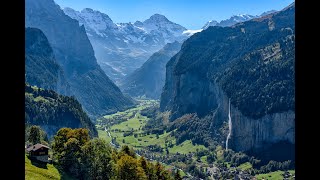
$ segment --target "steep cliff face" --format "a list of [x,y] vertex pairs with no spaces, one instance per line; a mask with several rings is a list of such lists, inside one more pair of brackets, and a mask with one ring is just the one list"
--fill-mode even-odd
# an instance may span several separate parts
[[[210,82],[207,78],[203,78],[198,72],[190,71],[186,73],[182,74],[178,77],[173,77],[173,80],[177,80],[172,82],[171,81],[171,85],[178,88],[168,92],[174,99],[169,101],[174,101],[171,108],[167,106],[166,110],[173,109],[171,119],[172,120],[181,116],[184,114],[189,113],[197,112],[198,116],[201,117],[206,114],[211,110],[217,108],[218,104],[217,95],[218,94],[216,90],[214,82]],[[163,101],[161,105],[164,105]],[[168,86],[164,87],[167,88]]]
[[186,71],[186,72],[182,74],[176,75],[175,70],[177,63],[182,57],[184,51],[182,50],[169,60],[166,66],[166,81],[161,96],[160,107],[161,111],[171,111],[171,115],[170,119],[173,120],[185,114],[197,112],[198,116],[201,117],[207,114],[212,110],[216,109],[222,103],[223,99],[223,93],[221,89],[217,85],[214,81],[210,81],[207,77],[205,71],[198,71],[198,69]]
[[87,36],[84,26],[80,26],[77,20],[72,19],[63,12],[57,4],[55,4],[53,0],[26,0],[25,22],[27,27],[32,27],[39,28],[46,36],[53,50],[54,55],[59,65],[63,68],[66,78],[70,85],[71,95],[75,95],[78,101],[82,104],[85,111],[92,117],[94,117],[126,108],[134,104],[130,98],[123,96],[120,90],[106,75],[101,69],[96,60],[93,49]]
[[213,112],[212,123],[219,126],[228,120],[228,100],[231,99],[232,131],[229,148],[239,151],[260,150],[265,144],[272,144],[284,141],[294,144],[295,113],[294,104],[294,59],[295,43],[294,16],[295,12],[294,3],[282,11],[259,18],[230,27],[209,27],[208,29],[194,35],[184,42],[180,51],[166,65],[166,82],[161,97],[160,110],[165,111],[171,111],[171,121],[187,113],[197,113],[201,117]]
[[53,90],[61,94],[68,95],[70,92],[70,87],[65,78],[63,70],[61,66],[57,62],[53,54],[53,51],[46,37],[40,29],[34,28],[26,28],[25,31],[25,70],[26,72],[25,77],[27,82],[32,85],[46,89]]
[[236,108],[232,107],[231,110],[232,127],[231,136],[229,147],[237,151],[247,151],[253,149],[257,149],[257,150],[265,148],[264,146],[283,141],[286,141],[295,144],[295,113],[292,111],[288,111],[286,112],[269,114],[257,120],[245,116]]

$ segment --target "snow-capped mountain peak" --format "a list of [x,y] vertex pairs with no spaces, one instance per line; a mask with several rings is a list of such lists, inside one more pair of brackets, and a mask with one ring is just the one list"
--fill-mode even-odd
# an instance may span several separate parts
[[140,21],[137,21],[133,24],[138,27],[142,27],[143,25],[144,24]]
[[[94,13],[95,11],[93,9],[89,8],[85,8],[80,12],[83,13]],[[97,10],[96,12],[98,12]]]
[[278,11],[274,10],[269,10],[271,11],[267,11],[261,14],[260,17],[265,16],[271,14]]
[[256,18],[267,15],[278,11],[272,10],[269,11],[265,12],[258,16],[259,15],[257,15],[241,14],[231,16],[229,19],[223,20],[219,22],[215,21],[216,20],[211,20],[206,23],[200,30],[190,30],[184,31],[184,34],[186,34],[189,36],[190,36],[197,32],[201,32],[201,31],[206,29],[210,27],[211,26],[222,26],[220,27],[232,26],[238,23],[250,20],[254,18]]
[[256,16],[245,14],[237,14],[239,15],[234,15],[230,18],[233,19],[231,18],[238,19],[240,18],[245,19],[250,19]]
[[246,14],[241,14],[233,16],[233,18],[238,19],[244,20],[251,19],[257,17],[257,16]]
[[144,23],[148,23],[146,24],[151,23],[156,23],[171,22],[163,15],[159,14],[155,14],[153,15],[148,19],[143,22]]
[[227,26],[231,26],[237,23],[238,23],[250,20],[251,19],[258,17],[259,16],[255,16],[246,14],[241,14],[239,15],[234,15],[230,18],[225,20],[223,20],[218,24],[216,25],[219,26],[225,27]]
[[80,25],[84,25],[88,36],[95,51],[95,54],[98,62],[109,77],[115,81],[139,67],[147,60],[149,56],[163,47],[166,43],[170,43],[176,41],[181,41],[189,37],[182,32],[186,30],[186,28],[169,20],[163,15],[155,14],[143,22],[137,21],[134,23],[114,23],[108,15],[93,9],[86,8],[79,12],[69,8],[64,8],[64,13],[74,19],[78,20]]
[[[65,14],[72,18],[73,19],[77,19],[80,13],[80,12],[77,11],[71,8],[67,7],[66,6],[63,10]],[[80,24],[82,23],[80,22],[79,22]]]
[[206,29],[211,26],[215,26],[219,23],[218,22],[214,20],[211,20],[207,22],[202,28],[202,29]]
[[104,31],[108,30],[117,29],[117,27],[113,22],[109,16],[105,14],[90,8],[86,8],[80,11],[80,12],[67,7],[63,9],[64,13],[74,19],[78,20],[80,25],[84,25],[86,29],[89,34],[95,33],[101,36],[104,36]]
[[183,31],[187,30],[186,28],[169,20],[163,15],[158,14],[154,14],[148,19],[143,22],[143,28],[149,33],[154,34],[158,34],[160,33],[165,39],[165,43],[173,42],[175,40],[181,39],[181,37],[185,38],[188,37],[184,35],[183,32]]

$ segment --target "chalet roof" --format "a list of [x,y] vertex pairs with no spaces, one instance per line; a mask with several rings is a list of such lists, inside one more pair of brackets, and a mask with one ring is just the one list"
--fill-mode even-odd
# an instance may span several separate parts
[[32,146],[31,146],[25,150],[29,151],[27,152],[34,151],[35,151],[43,147],[49,149],[51,149],[49,147],[42,144],[38,144],[40,143],[36,144]]

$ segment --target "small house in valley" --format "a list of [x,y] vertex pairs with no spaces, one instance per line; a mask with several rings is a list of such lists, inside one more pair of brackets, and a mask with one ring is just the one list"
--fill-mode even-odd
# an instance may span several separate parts
[[31,159],[32,158],[33,158],[39,161],[45,162],[49,162],[48,157],[48,153],[49,147],[42,144],[38,144],[40,143],[33,145],[27,148],[26,150],[28,153]]

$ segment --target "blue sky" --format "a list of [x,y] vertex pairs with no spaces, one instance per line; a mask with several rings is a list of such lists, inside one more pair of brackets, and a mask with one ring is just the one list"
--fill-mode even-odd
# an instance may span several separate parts
[[242,14],[246,14],[257,15],[269,10],[280,10],[295,1],[293,0],[53,0],[63,8],[66,7],[70,7],[78,11],[88,7],[102,12],[108,15],[115,23],[124,22],[134,22],[137,20],[143,21],[156,13],[165,15],[168,19],[185,27],[188,29],[200,29],[208,20],[216,20],[218,21],[226,19],[233,15]]

